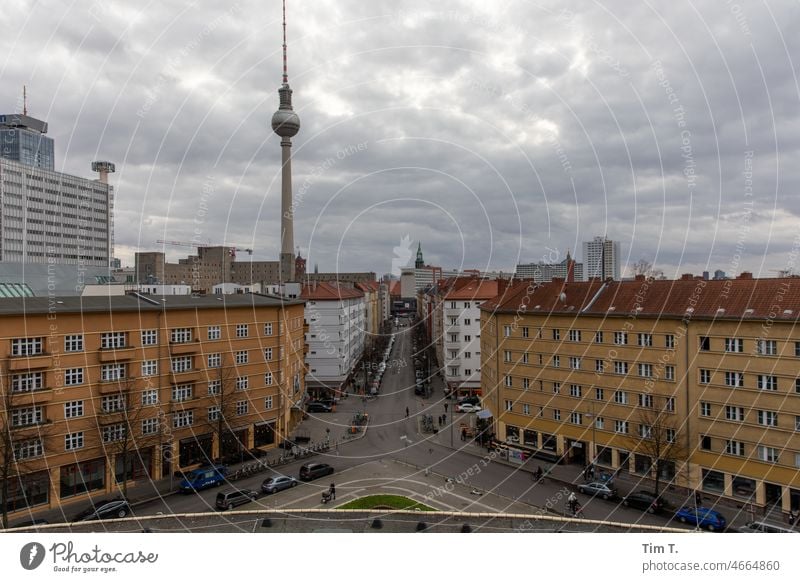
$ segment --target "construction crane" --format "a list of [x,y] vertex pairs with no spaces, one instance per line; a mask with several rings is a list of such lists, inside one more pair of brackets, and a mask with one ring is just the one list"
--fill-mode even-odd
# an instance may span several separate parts
[[247,248],[242,248],[231,245],[214,245],[210,243],[200,243],[183,241],[167,240],[162,240],[160,239],[155,242],[158,244],[163,244],[175,246],[191,247],[196,248],[201,248],[215,246],[224,246],[232,249],[233,252],[246,252],[251,256],[253,253],[253,249]]

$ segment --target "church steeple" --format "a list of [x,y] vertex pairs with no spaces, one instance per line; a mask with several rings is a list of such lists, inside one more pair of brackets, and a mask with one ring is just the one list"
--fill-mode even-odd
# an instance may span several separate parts
[[421,240],[418,244],[418,248],[416,256],[415,267],[419,269],[420,268],[424,267],[424,262],[423,255],[421,247]]

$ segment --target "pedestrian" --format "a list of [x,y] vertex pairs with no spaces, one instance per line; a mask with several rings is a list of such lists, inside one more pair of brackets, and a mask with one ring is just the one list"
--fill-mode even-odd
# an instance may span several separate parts
[[409,416],[409,408],[407,407],[406,406],[405,413],[406,418],[410,417]]
[[466,441],[467,439],[467,429],[464,427],[462,427],[461,432],[461,439],[462,441]]
[[568,498],[567,503],[570,510],[573,515],[576,511],[576,509],[578,502],[577,498],[574,492],[571,492]]
[[800,511],[796,510],[790,510],[788,518],[789,525],[793,525],[792,526],[797,524],[800,517]]
[[330,490],[329,488],[330,494],[332,499],[335,500],[336,498],[335,484],[333,483],[330,484]]
[[535,477],[537,481],[540,480],[541,480],[543,473],[541,466],[537,466],[537,469],[535,473]]
[[700,492],[696,490],[695,497],[695,505],[698,507],[702,505],[702,496]]
[[444,403],[444,412],[447,413],[448,409],[448,403]]

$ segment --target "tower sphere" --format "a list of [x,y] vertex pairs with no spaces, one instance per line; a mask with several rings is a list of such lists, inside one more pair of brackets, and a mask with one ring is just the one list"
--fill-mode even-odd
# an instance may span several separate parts
[[294,112],[291,103],[291,97],[292,91],[286,83],[279,90],[280,102],[279,109],[273,114],[271,124],[273,131],[281,137],[293,137],[299,132],[300,126],[299,116]]

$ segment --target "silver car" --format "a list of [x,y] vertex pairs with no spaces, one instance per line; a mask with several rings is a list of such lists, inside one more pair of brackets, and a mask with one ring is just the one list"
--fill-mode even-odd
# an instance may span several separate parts
[[261,488],[264,493],[271,494],[297,486],[298,484],[297,480],[293,477],[280,475],[281,476],[271,477],[263,481]]
[[592,482],[590,483],[577,485],[579,492],[589,495],[600,497],[605,500],[613,499],[617,497],[617,489],[608,483],[600,482]]

